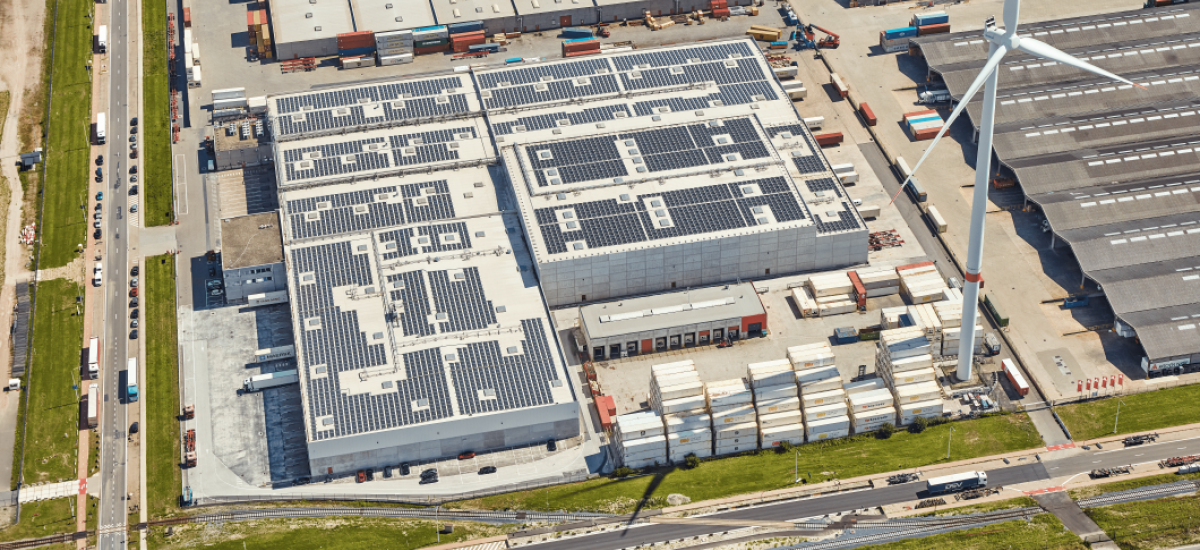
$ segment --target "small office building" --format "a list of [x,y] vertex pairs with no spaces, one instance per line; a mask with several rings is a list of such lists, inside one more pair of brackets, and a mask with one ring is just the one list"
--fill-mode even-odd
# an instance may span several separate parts
[[726,340],[759,336],[767,329],[767,314],[752,282],[697,289],[588,305],[580,307],[580,344],[592,360],[603,360],[717,343]]
[[252,295],[270,293],[286,289],[286,271],[283,261],[283,252],[281,230],[277,211],[223,219],[221,225],[222,252],[221,257],[224,282],[225,299],[229,304],[242,302]]

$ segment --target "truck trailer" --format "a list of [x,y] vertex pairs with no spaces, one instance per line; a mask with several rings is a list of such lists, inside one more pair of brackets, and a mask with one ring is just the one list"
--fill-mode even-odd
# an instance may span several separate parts
[[93,428],[98,427],[99,419],[100,392],[98,383],[90,383],[87,398],[88,423],[89,427]]
[[93,380],[99,378],[99,368],[100,342],[98,337],[93,337],[89,339],[88,358],[88,366],[89,378]]
[[260,391],[266,388],[280,386],[294,383],[298,383],[298,370],[290,370],[266,374],[260,374],[244,380],[244,390],[248,392]]
[[980,471],[969,471],[950,475],[927,479],[927,491],[931,495],[956,492],[985,487],[987,486],[987,476],[986,472]]

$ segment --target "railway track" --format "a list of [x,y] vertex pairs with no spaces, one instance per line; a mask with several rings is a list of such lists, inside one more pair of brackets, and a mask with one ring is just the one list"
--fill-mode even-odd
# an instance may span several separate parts
[[1146,500],[1193,492],[1200,488],[1200,484],[1194,481],[1182,481],[1141,489],[1136,489],[1107,494],[1079,500],[1078,505],[1083,508],[1097,507],[1126,502],[1141,500]]
[[343,507],[315,507],[311,508],[289,508],[234,511],[163,519],[149,522],[147,527],[155,527],[195,523],[215,523],[261,519],[347,516],[425,519],[500,521],[539,521],[562,522],[583,521],[607,516],[602,515],[561,513],[485,511],[475,510],[447,510],[423,508]]
[[[803,543],[787,547],[782,550],[835,550],[843,547],[852,546],[856,547],[874,543],[881,543],[886,541],[925,536],[937,532],[985,525],[1018,519],[1027,519],[1044,512],[1039,508],[1030,507],[962,518],[907,518],[892,520],[872,520],[861,522],[853,529],[846,531],[851,534],[831,540],[814,543]],[[860,534],[856,533],[863,530],[880,531],[876,533]]]

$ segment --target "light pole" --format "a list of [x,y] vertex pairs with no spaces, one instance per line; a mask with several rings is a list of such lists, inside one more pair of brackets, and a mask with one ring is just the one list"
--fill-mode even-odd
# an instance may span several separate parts
[[946,459],[949,460],[950,456],[950,444],[952,440],[952,436],[954,428],[952,427],[951,427],[949,432],[947,448],[947,452]]
[[1116,434],[1118,429],[1119,417],[1120,408],[1123,403],[1123,401],[1119,399],[1118,402],[1118,408],[1115,416],[1113,434]]
[[439,520],[438,515],[440,508],[439,504],[435,509],[435,531],[437,535],[437,540],[440,545],[440,524]]
[[794,453],[794,483],[799,483],[801,478],[799,475],[798,466],[798,460],[799,450],[795,448]]

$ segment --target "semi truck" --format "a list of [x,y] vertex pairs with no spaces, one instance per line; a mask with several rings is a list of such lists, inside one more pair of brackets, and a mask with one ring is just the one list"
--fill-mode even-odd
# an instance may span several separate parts
[[956,492],[985,487],[987,486],[987,476],[986,472],[980,471],[970,471],[933,478],[927,479],[927,491],[931,495]]
[[106,144],[106,117],[104,112],[97,113],[96,126],[96,144]]
[[137,383],[138,379],[137,374],[137,358],[131,358],[128,360],[127,379],[127,399],[130,403],[138,401],[139,393]]
[[99,412],[100,396],[99,385],[96,383],[90,383],[87,395],[88,425],[92,428],[97,427],[99,422]]
[[93,337],[89,339],[88,358],[88,371],[90,379],[97,379],[99,376],[99,368],[100,342],[98,337]]
[[106,53],[107,45],[107,25],[99,25],[97,33],[97,53]]
[[290,370],[266,374],[260,374],[244,380],[244,390],[248,392],[260,391],[267,388],[290,384],[298,382],[298,370]]

